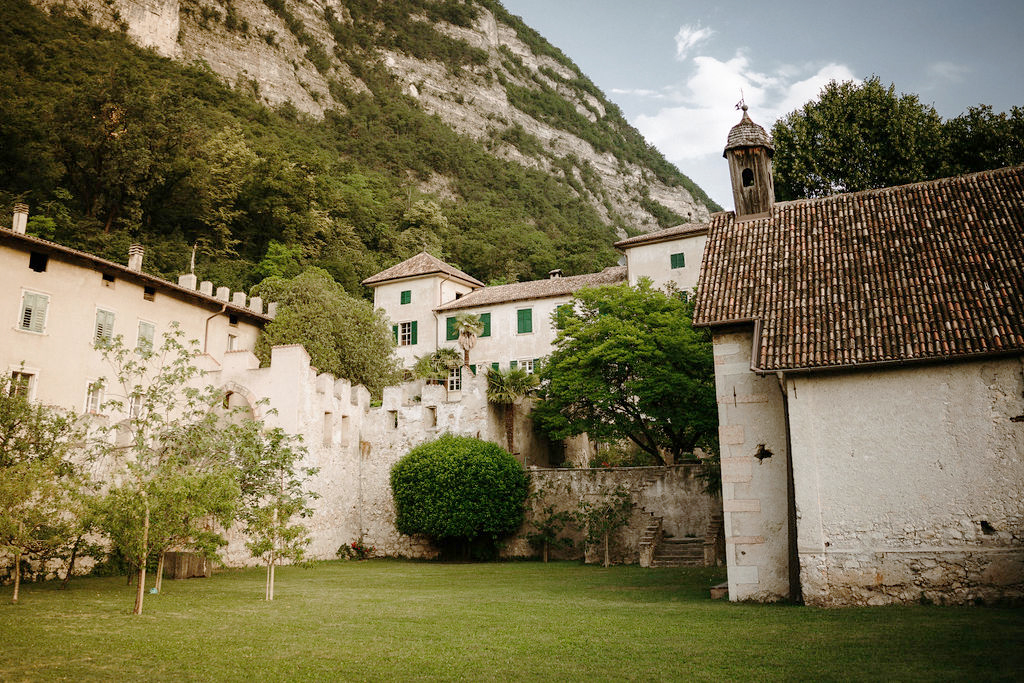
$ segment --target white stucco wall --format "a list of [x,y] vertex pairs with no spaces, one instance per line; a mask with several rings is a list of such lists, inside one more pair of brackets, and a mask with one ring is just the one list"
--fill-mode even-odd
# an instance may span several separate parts
[[[155,325],[154,345],[159,346],[172,321],[178,322],[186,340],[197,340],[215,362],[220,362],[227,351],[229,334],[235,336],[235,349],[254,349],[260,328],[241,316],[233,327],[229,318],[231,311],[219,314],[219,304],[201,305],[157,287],[152,301],[144,299],[144,287],[113,270],[114,282],[103,282],[104,270],[50,256],[42,273],[29,268],[30,250],[0,247],[0,331],[0,368],[8,374],[21,369],[33,374],[31,397],[43,403],[80,411],[84,409],[88,385],[101,377],[112,374],[112,369],[93,346],[98,308],[114,313],[113,334],[122,336],[129,348],[136,346],[140,320]],[[49,296],[44,328],[41,333],[23,330],[19,326],[24,291]]]
[[[438,327],[435,308],[471,291],[470,286],[445,276],[434,275],[390,281],[374,287],[374,307],[383,310],[391,325],[414,321],[418,323],[417,344],[396,347],[396,354],[403,367],[411,367],[415,362],[415,358],[434,351],[444,339],[444,329]],[[410,304],[401,304],[402,291],[410,291]]]
[[[672,281],[681,290],[691,290],[697,286],[703,254],[707,239],[706,233],[666,241],[629,247],[624,250],[627,259],[628,283],[634,286],[641,277],[648,277],[656,288],[661,288]],[[685,267],[672,269],[671,264],[671,255],[675,253],[684,253]]]
[[928,600],[959,603],[1024,595],[1024,423],[1009,420],[1024,413],[1024,359],[1004,359],[792,378],[787,379],[798,521],[798,543],[804,599],[811,604],[876,604]]
[[752,333],[748,330],[713,333],[715,378],[719,414],[724,519],[730,600],[775,601],[790,598],[789,544],[786,436],[782,392],[775,376],[761,377],[750,371]]

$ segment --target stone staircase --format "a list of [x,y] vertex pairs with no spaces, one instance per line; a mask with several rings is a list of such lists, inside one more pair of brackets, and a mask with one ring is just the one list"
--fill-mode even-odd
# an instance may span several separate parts
[[717,513],[712,516],[704,538],[673,538],[664,536],[663,525],[663,518],[652,515],[650,520],[643,533],[639,545],[639,563],[641,567],[667,567],[712,566],[719,564],[724,557],[724,548],[719,549],[723,539],[722,534],[723,524],[722,513]]
[[663,538],[657,547],[652,558],[651,567],[681,567],[704,566],[704,540],[700,538]]

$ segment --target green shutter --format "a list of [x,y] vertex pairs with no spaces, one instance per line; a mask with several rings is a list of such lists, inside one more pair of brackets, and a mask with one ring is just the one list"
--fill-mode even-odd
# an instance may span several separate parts
[[497,371],[501,368],[499,362],[492,362],[491,365],[492,370]]
[[483,313],[479,316],[483,329],[482,334],[481,332],[480,337],[489,337],[491,334],[491,315],[488,311],[488,313]]
[[41,333],[44,331],[48,301],[48,297],[45,295],[25,292],[23,296],[23,301],[22,314],[20,322],[20,329]]
[[517,367],[518,363],[516,360],[511,360],[509,365],[510,369],[514,369]]
[[685,267],[685,257],[683,253],[673,253],[670,258],[671,264],[671,268],[673,269]]
[[476,365],[474,364],[470,364],[469,368],[470,368],[471,373],[475,376],[477,374]]
[[403,305],[411,303],[411,290],[402,290],[400,297],[400,303]]
[[459,335],[457,324],[457,320],[455,316],[446,318],[446,340],[450,341],[458,339]]
[[517,309],[517,331],[519,334],[532,333],[532,309]]
[[418,326],[417,321],[411,321],[411,336],[410,345],[417,345],[417,330]]
[[395,343],[397,344],[399,341],[399,330],[398,325],[393,325],[392,329]]

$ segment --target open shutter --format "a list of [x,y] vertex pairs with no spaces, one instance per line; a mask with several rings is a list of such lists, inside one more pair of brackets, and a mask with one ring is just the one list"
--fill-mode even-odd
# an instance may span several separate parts
[[479,315],[483,328],[483,330],[480,336],[483,337],[489,337],[491,334],[491,315],[488,311],[488,313],[483,313]]
[[394,325],[393,324],[392,329],[394,340],[396,344],[399,342],[399,330],[398,325]]
[[418,325],[417,321],[411,321],[411,336],[410,345],[417,345]]
[[470,364],[469,368],[470,368],[471,373],[475,376],[477,374],[476,365],[474,364]]

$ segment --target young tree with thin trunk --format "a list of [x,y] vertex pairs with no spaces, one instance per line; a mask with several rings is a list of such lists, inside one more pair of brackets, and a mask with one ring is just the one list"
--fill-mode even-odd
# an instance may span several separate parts
[[577,522],[586,530],[586,545],[593,546],[599,544],[603,546],[603,567],[610,567],[610,537],[621,527],[626,524],[633,507],[632,499],[628,491],[620,485],[602,500],[594,501],[581,500],[576,515]]

